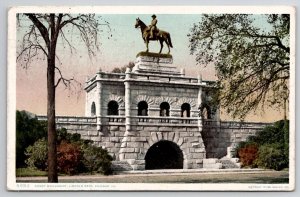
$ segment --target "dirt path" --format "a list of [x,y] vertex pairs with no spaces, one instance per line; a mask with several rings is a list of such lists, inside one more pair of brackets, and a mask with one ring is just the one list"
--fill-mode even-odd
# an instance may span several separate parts
[[[159,172],[148,172],[142,173],[140,172],[132,174],[124,174],[107,176],[99,175],[73,176],[59,176],[59,182],[70,183],[288,183],[289,179],[288,171],[267,171],[255,170],[251,171],[249,170],[247,171],[223,171],[201,172],[167,172],[163,173]],[[16,182],[47,182],[47,177],[18,177]]]

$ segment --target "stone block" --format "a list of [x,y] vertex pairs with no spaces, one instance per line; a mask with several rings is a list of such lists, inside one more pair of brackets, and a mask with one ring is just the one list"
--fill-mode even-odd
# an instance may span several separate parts
[[140,142],[129,142],[131,143],[127,143],[127,147],[133,148],[137,148],[140,147]]
[[146,149],[149,149],[150,147],[148,143],[143,143],[143,147]]
[[124,132],[115,131],[114,134],[115,137],[123,137],[124,136]]
[[126,153],[125,155],[125,159],[133,159],[137,158],[137,154],[135,153]]
[[199,142],[199,139],[201,138],[197,137],[189,137],[189,142]]
[[218,159],[216,158],[210,158],[208,159],[203,159],[203,164],[213,164],[217,163]]
[[174,137],[173,141],[178,144],[179,137],[179,133],[175,133],[174,136]]
[[141,164],[143,165],[131,165],[133,170],[134,171],[145,170],[145,165]]
[[189,133],[187,132],[181,132],[179,133],[180,137],[188,137],[189,135]]
[[158,141],[162,140],[162,133],[161,132],[157,132],[157,137]]
[[131,137],[131,141],[140,142],[146,142],[147,141],[146,137]]
[[134,153],[135,151],[135,149],[133,148],[121,148],[120,151],[122,153]]
[[204,153],[205,152],[205,148],[195,148],[195,152],[198,153]]
[[200,143],[196,142],[192,143],[191,144],[193,148],[200,148],[201,147]]
[[183,143],[183,138],[179,138],[179,139],[177,143],[178,146],[181,146]]
[[120,142],[120,138],[118,137],[110,137],[110,141],[112,142],[116,142],[116,143]]
[[126,142],[122,142],[124,143],[121,143],[121,148],[123,148],[127,147],[127,143]]
[[154,132],[151,133],[151,138],[153,142],[157,142],[158,141],[158,137],[156,133]]
[[193,154],[193,159],[200,159],[204,158],[204,154],[202,153],[193,153],[192,156]]
[[175,132],[186,132],[186,127],[174,127],[173,130]]
[[168,139],[169,141],[173,141],[175,133],[173,132],[169,132],[168,135]]
[[157,131],[172,131],[172,127],[159,127],[159,130]]
[[154,127],[148,126],[143,128],[145,129],[143,130],[148,131],[158,131],[158,127]]
[[162,136],[164,140],[168,140],[168,133],[167,132],[163,132],[162,135]]
[[110,126],[109,129],[111,131],[118,131],[119,129],[119,127],[117,126]]

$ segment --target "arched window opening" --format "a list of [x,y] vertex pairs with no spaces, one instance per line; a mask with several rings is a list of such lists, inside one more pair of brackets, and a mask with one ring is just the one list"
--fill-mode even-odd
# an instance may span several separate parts
[[191,109],[190,104],[186,103],[184,103],[183,105],[182,103],[181,110],[181,117],[190,117],[190,111]]
[[199,106],[200,112],[200,114],[203,119],[211,119],[211,110],[210,106],[204,103],[205,104],[201,104],[200,108]]
[[162,102],[160,105],[160,116],[169,116],[170,111],[170,107],[169,103],[165,102]]
[[96,109],[95,102],[92,102],[91,109],[91,116],[95,116],[96,114]]
[[148,106],[147,102],[143,101],[142,101],[138,103],[138,116],[148,116]]
[[108,104],[108,110],[107,114],[110,115],[119,115],[119,106],[117,102],[115,101],[110,101]]

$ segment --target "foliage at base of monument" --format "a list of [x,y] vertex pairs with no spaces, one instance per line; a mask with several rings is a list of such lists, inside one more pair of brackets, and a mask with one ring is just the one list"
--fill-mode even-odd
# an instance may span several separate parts
[[263,15],[241,14],[205,14],[201,16],[199,23],[195,23],[188,35],[190,44],[190,53],[196,55],[196,60],[202,67],[212,63],[215,67],[218,80],[217,87],[219,91],[216,96],[221,106],[230,114],[234,117],[244,119],[247,114],[251,111],[269,106],[276,109],[280,108],[285,110],[285,104],[288,100],[289,96],[290,56],[290,15],[286,14],[269,14]]
[[44,137],[41,139],[37,140],[34,144],[27,147],[26,150],[25,155],[29,157],[28,158],[25,162],[28,166],[32,168],[36,168],[42,170],[46,170],[47,164],[47,142]]
[[59,145],[57,149],[57,157],[58,171],[69,175],[73,175],[77,173],[78,173],[80,164],[82,160],[82,155],[80,147],[80,145],[75,143],[70,143],[66,141],[62,141]]
[[[57,130],[58,169],[60,173],[73,174],[83,172],[87,172],[96,171],[100,173],[107,174],[111,174],[111,169],[110,169],[112,158],[107,151],[99,147],[92,146],[92,141],[81,139],[80,134],[69,134],[65,128]],[[25,111],[16,111],[16,168],[25,167],[35,168],[41,170],[47,170],[47,122],[38,120],[35,115]],[[88,157],[88,150],[95,154],[94,164],[91,165],[90,157]]]
[[18,168],[22,167],[26,167],[26,163],[25,162],[26,158],[25,151],[28,146],[32,145],[38,140],[46,136],[47,134],[47,122],[43,121],[38,121],[38,120],[35,115],[30,113],[26,111],[18,111],[17,109],[16,114],[16,167]]
[[88,170],[91,174],[95,171],[101,173],[105,175],[111,174],[112,172],[111,167],[110,169],[111,163],[111,162],[113,159],[108,153],[108,152],[100,147],[97,147],[89,145],[84,145],[82,148],[84,160],[83,161],[84,165]]
[[242,167],[247,166],[255,167],[255,162],[253,162],[257,159],[258,155],[258,146],[255,144],[249,144],[244,147],[239,149],[238,151],[238,155],[240,159],[240,161],[242,165]]
[[[62,129],[57,130],[58,136],[57,143],[58,141],[57,150],[58,172],[65,174],[72,175],[79,173],[88,172],[92,174],[95,171],[103,174],[108,175],[112,173],[111,166],[112,157],[108,153],[108,152],[100,147],[93,146],[91,140],[82,140],[80,134],[73,134],[67,133],[66,129],[62,128]],[[47,166],[47,142],[45,138],[44,138],[37,141],[32,145],[27,148],[25,154],[29,157],[26,161],[27,167],[35,168],[41,170],[46,170]]]
[[243,166],[254,167],[267,168],[276,170],[280,170],[286,168],[288,168],[289,164],[289,121],[285,120],[280,121],[276,122],[271,126],[266,127],[260,132],[255,136],[249,137],[246,142],[242,142],[238,144],[235,150],[237,158],[238,156]]

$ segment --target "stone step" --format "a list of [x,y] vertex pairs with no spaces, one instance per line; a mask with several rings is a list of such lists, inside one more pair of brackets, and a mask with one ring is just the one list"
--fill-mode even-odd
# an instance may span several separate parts
[[229,158],[221,158],[223,159],[219,159],[219,161],[222,165],[222,169],[227,169],[240,168],[239,164],[236,162],[235,162]]
[[132,171],[133,169],[131,165],[126,161],[112,161],[112,163],[111,167],[114,172],[123,171]]

